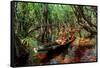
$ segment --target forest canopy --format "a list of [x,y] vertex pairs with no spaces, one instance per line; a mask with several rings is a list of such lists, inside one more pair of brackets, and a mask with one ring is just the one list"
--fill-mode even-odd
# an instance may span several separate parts
[[[51,30],[51,28],[53,29],[52,31],[54,31],[57,29],[58,31],[60,27],[60,25],[64,25],[66,28],[66,29],[73,24],[73,26],[77,27],[78,28],[83,27],[83,30],[85,30],[85,31],[81,33],[84,34],[83,36],[85,35],[84,32],[87,31],[87,33],[96,33],[97,25],[96,26],[97,21],[96,23],[97,10],[96,12],[97,8],[94,6],[84,6],[70,5],[54,4],[50,4],[42,3],[44,4],[36,3],[21,3],[23,2],[19,3],[21,2],[17,3],[16,1],[15,9],[16,7],[15,13],[16,11],[16,17],[15,15],[16,19],[15,17],[16,21],[15,26],[16,33],[20,34],[21,37],[25,37],[29,35],[28,34],[31,32],[32,33],[37,33],[36,29],[37,30],[40,30],[37,32],[42,32],[42,28],[41,30],[40,28],[46,25],[48,25],[49,27],[46,29],[50,29]],[[39,33],[37,34],[41,34],[43,33]],[[54,29],[52,28],[55,28],[55,30]],[[50,26],[53,26],[51,27]],[[57,28],[58,26],[58,29]]]

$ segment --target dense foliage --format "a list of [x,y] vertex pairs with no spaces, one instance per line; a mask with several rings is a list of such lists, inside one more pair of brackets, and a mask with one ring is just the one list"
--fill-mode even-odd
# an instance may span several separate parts
[[[59,33],[63,27],[67,36],[67,39],[70,35],[70,32],[68,31],[72,26],[75,30],[76,29],[74,36],[75,36],[77,41],[73,42],[76,43],[78,42],[80,38],[87,39],[85,40],[89,39],[91,43],[91,39],[93,41],[94,45],[96,45],[97,27],[97,7],[95,6],[90,6],[74,5],[70,5],[56,4],[38,3],[16,2],[14,2],[15,4],[14,8],[15,6],[14,15],[15,15],[13,19],[14,19],[14,26],[15,34],[18,39],[16,39],[16,41],[20,40],[18,41],[22,44],[14,46],[18,49],[17,51],[17,52],[21,53],[18,50],[22,49],[25,49],[25,53],[26,51],[29,55],[27,61],[28,63],[26,64],[31,65],[39,64],[40,60],[37,58],[33,56],[38,52],[33,49],[40,47],[38,46],[43,46],[47,44],[47,43],[51,43],[57,40],[59,36]],[[63,61],[67,60],[66,61],[66,64],[69,60],[67,58]],[[71,56],[74,54],[72,53],[73,54],[66,56],[70,59],[68,56],[72,57]],[[18,55],[17,56],[18,58],[22,53]],[[18,62],[15,63],[18,64]],[[68,39],[67,41],[69,41]],[[75,54],[77,54],[76,52]]]

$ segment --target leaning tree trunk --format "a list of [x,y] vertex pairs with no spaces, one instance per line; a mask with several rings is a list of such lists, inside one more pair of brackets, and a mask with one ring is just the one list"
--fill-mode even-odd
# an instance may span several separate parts
[[[93,23],[89,17],[88,17],[84,14],[84,10],[83,6],[72,6],[72,8],[74,12],[77,19],[78,24],[84,28],[82,29],[84,29],[91,34],[87,37],[91,37],[90,38],[95,36],[97,33],[97,25],[93,24]],[[96,12],[95,11],[95,13],[96,13]]]

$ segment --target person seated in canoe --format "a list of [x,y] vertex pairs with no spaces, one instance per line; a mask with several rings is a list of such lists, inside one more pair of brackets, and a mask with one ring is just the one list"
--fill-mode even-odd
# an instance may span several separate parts
[[58,39],[55,41],[60,45],[64,45],[66,42],[66,33],[65,28],[66,27],[62,26],[59,33]]
[[70,35],[69,36],[69,40],[71,40],[75,39],[75,35],[76,29],[74,27],[70,27],[68,31]]

